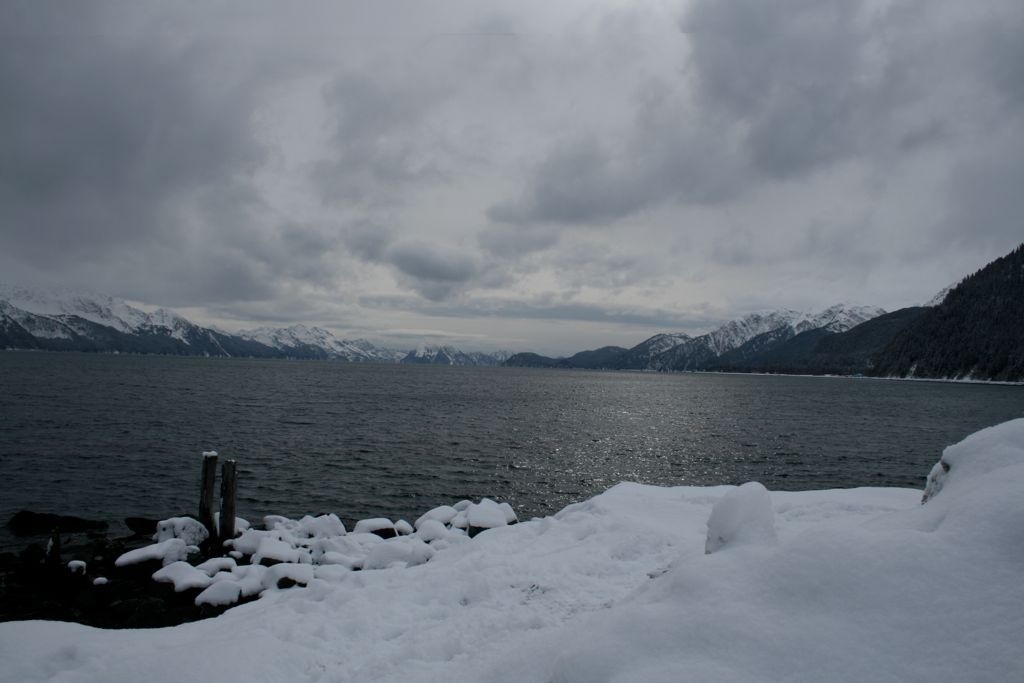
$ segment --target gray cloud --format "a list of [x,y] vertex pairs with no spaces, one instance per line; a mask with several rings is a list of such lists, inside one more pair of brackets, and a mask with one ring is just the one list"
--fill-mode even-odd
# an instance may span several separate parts
[[489,317],[527,320],[591,322],[662,328],[666,330],[698,330],[709,329],[726,321],[721,315],[709,315],[707,311],[683,311],[648,307],[620,306],[556,300],[552,297],[539,297],[527,300],[516,300],[493,297],[475,297],[454,302],[417,302],[414,298],[399,296],[361,297],[360,304],[369,308],[382,308],[405,309],[415,305],[420,313],[434,317],[465,318]]
[[14,1],[0,4],[0,270],[5,277],[77,286],[234,320],[317,321],[356,328],[423,329],[456,320],[460,337],[489,333],[498,320],[507,339],[543,334],[566,345],[576,324],[593,332],[616,327],[624,339],[651,326],[690,329],[757,306],[827,306],[834,297],[862,296],[886,308],[920,298],[1016,245],[1024,200],[1024,8],[1018,0],[895,0],[691,0],[673,9],[651,4],[587,3],[586,9],[528,0],[513,7],[499,3],[310,3],[294,9],[267,2],[153,5],[104,0],[58,5]]
[[344,73],[337,75],[325,90],[324,97],[333,121],[330,157],[314,166],[313,177],[325,199],[332,202],[359,201],[394,202],[400,198],[399,185],[415,181],[438,181],[444,178],[442,171],[420,143],[417,126],[426,109],[441,97],[441,93],[431,88],[429,82],[417,81],[414,74],[401,72],[395,75],[378,72],[370,73]]
[[804,177],[850,162],[869,164],[880,174],[891,174],[908,156],[945,151],[944,163],[955,163],[955,148],[968,142],[972,127],[983,125],[993,98],[1012,108],[1022,101],[1020,41],[1011,39],[1022,24],[1020,8],[1006,2],[985,3],[988,13],[974,13],[956,4],[904,2],[882,7],[868,2],[801,0],[696,0],[688,5],[679,26],[690,51],[677,79],[642,78],[630,104],[635,116],[611,135],[581,133],[550,148],[534,166],[519,196],[496,203],[488,213],[492,220],[505,223],[605,224],[670,203],[726,206],[766,185]]
[[489,253],[499,258],[515,260],[520,257],[534,252],[546,250],[557,244],[559,236],[556,232],[523,225],[509,226],[503,225],[489,228],[479,233],[477,237],[478,244]]

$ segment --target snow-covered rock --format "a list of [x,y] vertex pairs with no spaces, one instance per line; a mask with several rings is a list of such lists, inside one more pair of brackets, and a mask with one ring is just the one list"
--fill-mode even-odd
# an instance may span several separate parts
[[[626,483],[551,516],[501,528],[440,550],[410,536],[386,540],[359,533],[325,540],[354,553],[377,553],[367,565],[393,570],[352,572],[341,565],[247,565],[216,574],[210,582],[230,600],[247,589],[265,597],[213,619],[153,631],[105,631],[72,624],[38,621],[0,623],[0,659],[6,680],[44,682],[133,680],[145,670],[147,683],[177,683],[182,677],[182,653],[188,653],[188,677],[200,680],[286,680],[296,683],[337,680],[469,683],[581,683],[623,681],[828,681],[832,683],[1024,680],[1019,634],[1024,633],[1024,541],[1024,418],[979,432],[943,452],[942,487],[922,506],[920,490],[871,488],[769,493],[756,487],[657,487]],[[733,529],[730,542],[708,555],[705,550],[710,529]],[[775,542],[736,542],[752,529],[766,533],[772,516]],[[428,562],[410,567],[408,557],[427,546],[436,551]],[[276,591],[281,579],[308,587]],[[417,533],[442,523],[427,518]]]
[[191,589],[197,588],[201,589],[207,587],[211,582],[211,577],[204,572],[184,561],[175,561],[155,572],[152,577],[154,581],[165,583],[173,583],[175,592],[181,592]]
[[180,538],[188,545],[198,546],[208,538],[209,534],[204,525],[191,517],[175,517],[159,521],[156,534],[153,539],[160,542],[173,538]]
[[186,559],[191,547],[183,540],[179,538],[171,538],[161,542],[127,552],[118,557],[115,561],[115,566],[123,567],[150,561],[160,560],[165,566],[178,561]]
[[215,606],[224,606],[233,604],[239,601],[242,596],[242,587],[240,583],[233,581],[220,581],[211,584],[195,598],[195,602],[196,606],[208,605]]
[[447,505],[441,505],[430,510],[419,517],[413,525],[418,529],[428,520],[435,520],[443,524],[449,524],[459,512],[455,507]]

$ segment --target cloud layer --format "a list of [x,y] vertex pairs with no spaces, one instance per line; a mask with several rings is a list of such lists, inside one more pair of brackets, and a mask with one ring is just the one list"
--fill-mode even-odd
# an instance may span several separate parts
[[17,1],[0,5],[0,267],[8,280],[86,288],[171,307],[226,326],[301,320],[381,340],[406,339],[412,330],[474,344],[563,353],[607,343],[629,345],[658,330],[698,331],[751,310],[781,307],[822,308],[839,300],[894,308],[919,301],[1020,242],[1024,199],[1024,6],[1010,1],[695,0],[677,3],[544,3],[306,3],[298,10],[273,3],[219,3],[209,6],[95,2],[59,6]]

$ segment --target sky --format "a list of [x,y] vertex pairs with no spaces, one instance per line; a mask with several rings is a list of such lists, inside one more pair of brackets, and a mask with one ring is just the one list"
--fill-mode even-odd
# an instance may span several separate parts
[[894,308],[915,305],[1024,241],[1024,4],[1017,0],[774,0],[435,2],[51,2],[0,0],[0,279],[10,284],[80,289],[173,308],[191,319],[230,330],[261,325],[316,324],[339,334],[407,348],[423,342],[562,355],[607,344],[630,346],[659,331],[703,332],[746,313],[783,308],[819,310],[838,302]]

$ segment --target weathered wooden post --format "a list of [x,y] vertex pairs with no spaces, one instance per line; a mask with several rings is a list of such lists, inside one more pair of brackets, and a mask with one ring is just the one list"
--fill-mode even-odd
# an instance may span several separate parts
[[235,516],[236,507],[235,503],[236,487],[236,460],[230,459],[225,461],[222,468],[221,495],[221,500],[219,526],[219,537],[222,542],[235,537]]
[[218,531],[214,516],[214,489],[218,456],[216,451],[203,452],[200,500],[199,505],[199,521],[206,527],[211,539],[216,537]]

